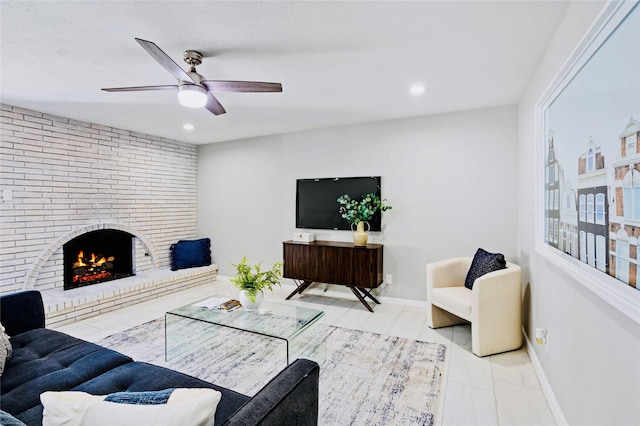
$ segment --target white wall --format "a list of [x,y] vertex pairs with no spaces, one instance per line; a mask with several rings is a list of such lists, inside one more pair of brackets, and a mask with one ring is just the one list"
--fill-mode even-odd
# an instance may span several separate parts
[[[298,178],[334,177],[377,175],[382,176],[382,194],[394,208],[383,215],[383,232],[370,234],[370,242],[384,243],[384,273],[394,275],[388,296],[425,301],[425,266],[427,262],[454,256],[472,256],[478,247],[501,252],[511,261],[516,258],[517,162],[517,107],[507,106],[485,109],[264,137],[198,146],[198,234],[211,237],[214,262],[220,264],[220,275],[233,275],[234,270],[230,264],[247,255],[251,262],[265,260],[266,264],[282,259],[282,241],[289,240],[295,229],[295,183]],[[316,239],[351,240],[351,231],[316,231]]]
[[574,279],[541,257],[535,250],[534,218],[535,166],[533,159],[539,142],[536,137],[535,106],[547,87],[551,83],[600,11],[605,2],[572,2],[562,23],[520,103],[519,186],[518,242],[519,262],[524,269],[525,283],[531,283],[525,287],[525,327],[530,337],[537,326],[548,330],[547,346],[535,345],[534,350],[554,395],[562,415],[570,425],[621,425],[640,424],[639,398],[640,394],[640,327],[599,298]]

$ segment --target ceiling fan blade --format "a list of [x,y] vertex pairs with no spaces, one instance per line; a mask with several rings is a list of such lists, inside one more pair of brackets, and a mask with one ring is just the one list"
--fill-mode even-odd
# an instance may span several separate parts
[[135,38],[135,39],[154,59],[178,80],[198,84],[193,79],[162,50],[154,43],[143,39]]
[[201,82],[206,86],[208,90],[218,91],[239,92],[282,92],[282,85],[279,83],[245,81],[207,80]]
[[224,108],[211,92],[207,92],[207,102],[205,106],[205,108],[211,112],[216,115],[218,115],[226,113],[226,110]]
[[116,92],[139,91],[144,91],[167,90],[175,90],[179,87],[176,85],[162,85],[158,86],[146,86],[130,87],[108,88],[104,88],[100,90],[110,92]]

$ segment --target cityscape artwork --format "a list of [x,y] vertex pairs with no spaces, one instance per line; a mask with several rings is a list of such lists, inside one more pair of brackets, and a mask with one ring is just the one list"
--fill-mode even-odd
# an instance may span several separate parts
[[639,277],[640,257],[638,250],[640,235],[640,8],[637,3],[621,22],[570,79],[544,111],[545,156],[544,165],[544,243],[640,291]]

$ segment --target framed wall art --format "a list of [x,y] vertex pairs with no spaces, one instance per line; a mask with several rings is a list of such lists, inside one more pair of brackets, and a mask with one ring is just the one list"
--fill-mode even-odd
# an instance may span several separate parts
[[608,4],[539,103],[540,143],[538,170],[540,175],[537,208],[538,229],[537,246],[542,255],[567,271],[580,282],[640,324],[640,7],[637,1]]

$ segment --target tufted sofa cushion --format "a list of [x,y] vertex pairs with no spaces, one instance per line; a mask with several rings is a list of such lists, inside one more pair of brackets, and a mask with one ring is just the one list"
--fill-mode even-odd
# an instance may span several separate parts
[[8,361],[1,383],[2,407],[11,407],[11,414],[28,424],[38,424],[42,414],[42,408],[39,397],[42,392],[49,390],[64,390],[72,388],[120,365],[132,362],[131,358],[116,352],[53,330],[38,328],[12,337],[13,355]]
[[[134,361],[125,355],[53,330],[44,329],[45,316],[40,292],[29,290],[7,295],[0,295],[0,320],[10,333],[15,355],[7,363],[1,382],[0,402],[2,410],[30,426],[41,425],[43,417],[43,407],[40,403],[40,395],[45,391],[81,390],[89,393],[102,395],[119,391],[149,391],[182,387],[200,387],[211,388],[222,392],[222,398],[216,409],[215,423],[224,426],[235,426],[295,424],[302,426],[317,426],[318,403],[319,367],[315,361],[299,359],[290,364],[252,397],[246,396],[181,373],[161,367]],[[3,423],[9,416],[0,414]]]
[[78,390],[94,394],[104,394],[125,391],[141,391],[160,390],[173,387],[209,388],[221,391],[224,395],[216,411],[216,424],[221,424],[252,398],[172,370],[140,362],[133,362],[131,358],[111,350],[53,330],[45,329],[35,329],[13,337],[14,354],[8,363],[6,373],[2,378],[2,405],[10,408],[13,415],[28,425],[41,424],[43,409],[40,400],[40,393],[49,390]]
[[132,362],[118,367],[72,389],[94,394],[106,394],[125,391],[131,392],[148,391],[156,391],[172,387],[193,388],[209,388],[223,392],[223,397],[218,404],[215,416],[215,424],[221,424],[226,420],[240,407],[252,398],[179,372],[141,362]]

